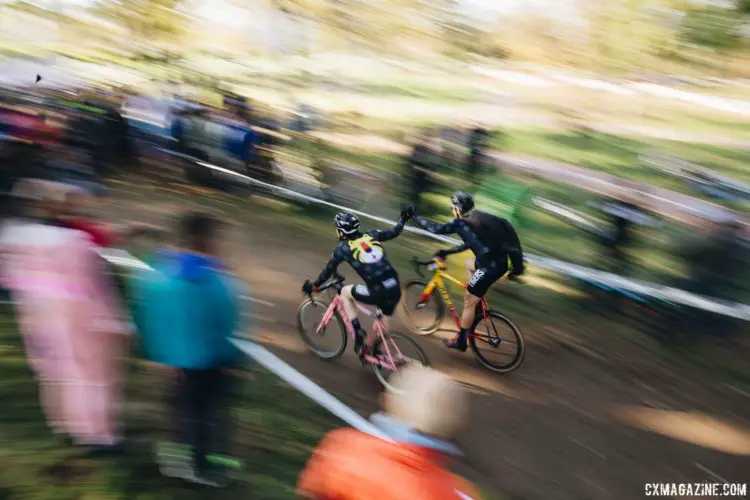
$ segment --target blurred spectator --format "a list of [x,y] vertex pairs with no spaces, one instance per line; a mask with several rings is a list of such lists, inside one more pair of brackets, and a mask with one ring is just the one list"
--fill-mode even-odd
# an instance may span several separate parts
[[105,152],[106,160],[109,164],[109,168],[122,167],[128,167],[130,162],[134,159],[132,146],[130,141],[129,130],[129,124],[122,114],[121,109],[122,104],[120,99],[113,99],[105,106],[107,134],[107,140],[105,146],[107,148]]
[[635,228],[639,226],[655,226],[656,222],[643,208],[643,199],[636,194],[636,190],[626,183],[624,188],[628,190],[623,196],[595,205],[607,217],[609,224],[601,240],[608,271],[627,276],[631,268],[631,262],[630,251],[635,243],[634,234]]
[[240,322],[241,298],[242,292],[240,282],[230,275],[220,257],[219,248],[221,223],[210,216],[192,212],[181,219],[179,229],[182,249],[172,252],[163,251],[152,257],[149,263],[154,270],[143,271],[142,279],[136,281],[136,319],[142,329],[146,350],[150,359],[172,369],[174,380],[178,381],[176,392],[168,398],[173,400],[174,438],[177,443],[190,445],[190,454],[180,453],[181,446],[173,443],[164,446],[161,465],[163,474],[210,486],[220,486],[224,483],[221,471],[210,466],[207,456],[212,443],[216,438],[217,421],[224,405],[223,401],[231,385],[229,368],[238,360],[238,353],[230,341]]
[[97,185],[80,184],[72,186],[68,192],[60,216],[61,221],[66,227],[88,233],[95,244],[101,247],[108,247],[125,242],[131,237],[140,234],[151,234],[159,231],[153,226],[141,223],[132,223],[116,227],[103,223],[97,219],[101,200],[104,190]]
[[412,148],[412,151],[407,161],[408,169],[408,175],[410,183],[410,191],[408,197],[408,203],[412,204],[418,212],[423,208],[421,201],[422,195],[429,190],[432,179],[435,169],[435,155],[431,149],[426,136],[420,135],[416,140]]
[[468,180],[475,185],[479,180],[479,176],[484,168],[486,144],[489,134],[485,128],[480,126],[474,126],[469,133],[468,144],[467,172]]
[[29,360],[39,380],[42,403],[48,423],[54,432],[98,453],[120,451],[122,442],[118,427],[118,413],[121,406],[119,357],[124,354],[129,326],[107,282],[90,238],[84,233],[59,226],[54,216],[61,211],[68,186],[38,180],[26,180],[19,183],[16,192],[25,199],[25,213],[5,229],[2,239],[6,257],[3,276],[12,292],[20,329],[23,334]]
[[18,167],[15,156],[16,152],[14,151],[16,147],[13,142],[8,141],[6,142],[0,142],[0,221],[12,213],[13,204],[11,194],[13,186],[16,181],[19,174]]
[[186,154],[203,161],[207,161],[209,157],[207,149],[209,146],[209,140],[207,128],[209,121],[208,112],[203,108],[196,108],[186,113],[182,122],[182,127],[181,131],[186,149]]
[[251,121],[250,107],[246,98],[235,94],[225,94],[223,97],[223,105],[228,114],[237,118],[246,123]]
[[298,103],[295,108],[291,122],[289,125],[290,130],[298,134],[307,134],[320,125],[321,119],[317,110],[306,103]]
[[100,178],[90,165],[89,155],[81,148],[71,145],[68,145],[51,149],[47,152],[46,157],[42,165],[38,170],[38,177],[53,181],[77,185],[86,189],[94,191],[102,188],[99,184]]
[[84,189],[76,186],[68,192],[60,215],[61,222],[68,228],[84,232],[89,235],[94,243],[100,247],[108,247],[112,245],[114,241],[114,235],[107,227],[102,224],[98,224],[90,218],[90,213],[95,203],[95,195],[89,193]]
[[741,223],[733,219],[731,213],[726,218],[710,222],[703,230],[698,232],[696,240],[685,246],[688,250],[686,254],[689,268],[690,283],[687,285],[687,289],[696,293],[724,299],[733,300],[740,299],[740,297],[733,297],[733,293],[742,288],[742,284],[737,282],[741,272],[746,266],[747,248],[742,239],[743,228]]
[[304,497],[313,499],[364,500],[438,500],[459,499],[458,490],[473,498],[477,496],[470,486],[447,470],[450,456],[459,452],[451,442],[458,434],[467,416],[468,397],[458,384],[445,375],[426,367],[411,365],[393,376],[393,386],[397,389],[384,395],[384,412],[373,415],[372,421],[393,440],[389,441],[349,428],[342,428],[329,433],[314,452],[302,473],[298,485],[298,492]]
[[190,111],[186,106],[173,110],[170,126],[170,134],[174,142],[175,151],[181,154],[188,154],[187,149],[187,145],[185,135],[185,125],[187,117]]
[[439,131],[439,136],[442,147],[441,155],[444,162],[449,163],[451,171],[459,167],[462,169],[466,154],[466,131],[458,124],[447,127],[442,127]]

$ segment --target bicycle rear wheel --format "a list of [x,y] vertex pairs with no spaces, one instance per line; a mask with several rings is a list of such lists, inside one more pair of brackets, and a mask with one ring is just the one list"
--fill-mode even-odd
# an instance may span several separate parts
[[325,360],[333,360],[342,355],[345,350],[347,342],[347,330],[343,321],[337,311],[327,325],[318,332],[318,327],[329,305],[315,299],[310,298],[302,302],[298,310],[298,329],[301,337],[310,350],[319,357]]
[[[418,345],[416,341],[405,335],[397,332],[388,332],[382,337],[378,337],[373,344],[372,348],[378,359],[382,361],[382,364],[372,364],[375,375],[385,388],[392,391],[396,390],[389,382],[390,377],[397,371],[411,363],[417,363],[423,366],[430,366],[429,360],[422,348]],[[382,338],[386,339],[385,344]]]
[[480,363],[490,370],[500,373],[507,373],[516,369],[522,364],[525,353],[525,343],[521,331],[509,318],[495,311],[488,311],[486,319],[482,314],[477,316],[473,325],[473,333],[469,339],[471,347]]
[[439,295],[433,292],[429,298],[425,303],[420,305],[419,301],[427,287],[427,283],[415,280],[409,282],[405,285],[401,303],[402,310],[408,319],[407,326],[413,333],[420,335],[428,335],[433,333],[440,327],[445,315],[445,304]]

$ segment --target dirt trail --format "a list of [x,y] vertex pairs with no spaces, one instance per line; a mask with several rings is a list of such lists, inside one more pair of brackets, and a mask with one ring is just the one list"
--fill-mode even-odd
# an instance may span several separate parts
[[[530,343],[526,364],[517,372],[506,376],[492,375],[478,366],[470,352],[462,355],[444,350],[437,338],[418,338],[435,367],[463,382],[472,392],[472,413],[469,426],[459,440],[466,455],[457,469],[471,479],[517,498],[642,498],[645,482],[681,482],[714,481],[717,475],[729,481],[747,481],[750,468],[750,396],[688,373],[675,374],[667,367],[642,362],[637,350],[588,355],[583,351],[564,348],[560,339],[576,334],[529,327],[533,317],[516,317]],[[299,286],[305,278],[314,277],[324,265],[333,243],[328,235],[280,222],[261,210],[253,211],[251,225],[234,216],[238,207],[226,206],[227,216],[237,221],[226,246],[233,266],[255,296],[268,304],[254,304],[259,340],[286,361],[364,415],[376,411],[379,386],[371,371],[364,370],[349,351],[337,362],[325,363],[308,353],[296,331],[296,308],[300,300]],[[171,213],[184,207],[189,198],[168,198],[154,191],[148,205],[137,204],[133,194],[120,193],[117,207],[128,207],[130,218],[164,224]],[[252,210],[252,205],[243,204],[243,210]],[[399,322],[393,328],[405,331]]]

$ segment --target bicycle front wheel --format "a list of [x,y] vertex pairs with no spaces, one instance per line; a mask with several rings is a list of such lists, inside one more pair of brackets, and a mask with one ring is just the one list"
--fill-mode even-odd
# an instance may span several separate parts
[[391,391],[397,391],[389,382],[392,375],[399,370],[412,363],[417,363],[423,366],[430,366],[429,359],[419,344],[409,337],[403,334],[396,332],[388,332],[374,342],[372,348],[376,358],[381,363],[372,365],[375,374],[378,379],[385,388]]
[[470,336],[470,345],[480,363],[490,370],[500,373],[507,373],[516,369],[522,364],[525,353],[525,341],[519,328],[507,317],[495,311],[488,311],[486,319],[483,315],[477,316],[473,325],[474,334]]
[[440,327],[445,315],[445,305],[439,295],[433,292],[426,302],[420,304],[420,300],[428,284],[421,281],[409,281],[404,287],[404,291],[401,301],[401,305],[405,315],[408,320],[407,325],[411,332],[420,335],[428,335],[433,333]]
[[319,357],[325,360],[333,360],[342,355],[345,350],[347,342],[347,331],[344,323],[339,314],[335,313],[329,322],[321,330],[317,330],[328,308],[328,304],[315,299],[310,298],[302,302],[298,310],[298,329],[301,337],[310,350]]

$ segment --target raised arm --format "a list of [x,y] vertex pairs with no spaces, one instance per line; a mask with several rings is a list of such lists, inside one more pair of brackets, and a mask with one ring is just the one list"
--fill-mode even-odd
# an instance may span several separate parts
[[438,257],[443,258],[449,255],[460,253],[469,249],[469,245],[465,243],[452,248],[443,250],[440,250],[434,254]]
[[399,221],[391,228],[386,230],[375,230],[368,233],[377,241],[384,242],[395,238],[399,236],[402,232],[404,228],[407,218],[401,217]]
[[418,216],[413,217],[413,219],[418,225],[429,232],[433,234],[443,235],[448,234],[453,234],[457,232],[456,224],[455,220],[445,224],[437,224]]

